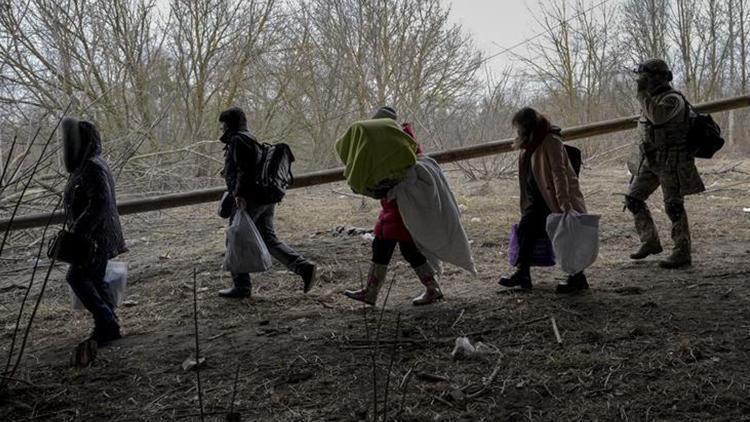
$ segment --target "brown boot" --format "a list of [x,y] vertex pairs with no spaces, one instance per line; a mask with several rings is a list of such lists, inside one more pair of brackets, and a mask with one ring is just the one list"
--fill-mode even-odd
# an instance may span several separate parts
[[368,275],[367,282],[365,288],[357,290],[347,290],[343,293],[350,298],[371,305],[375,305],[379,291],[385,280],[388,266],[372,263]]
[[426,263],[414,269],[421,282],[425,287],[425,291],[419,296],[412,301],[414,306],[422,306],[434,303],[443,299],[443,294],[438,283],[435,271],[429,263]]
[[648,207],[643,204],[643,208],[634,214],[635,227],[641,241],[641,245],[637,251],[630,255],[630,258],[634,260],[642,260],[649,256],[661,253],[663,249],[659,239],[659,235]]
[[667,269],[677,269],[687,267],[692,264],[691,253],[691,239],[688,221],[686,213],[682,212],[678,219],[672,223],[672,237],[674,244],[673,250],[669,257],[659,263],[661,267]]

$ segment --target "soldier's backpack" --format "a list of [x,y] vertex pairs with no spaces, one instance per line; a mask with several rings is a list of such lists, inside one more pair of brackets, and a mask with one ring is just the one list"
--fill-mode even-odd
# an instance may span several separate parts
[[721,129],[710,114],[699,112],[692,109],[690,119],[690,128],[687,135],[687,143],[689,148],[694,152],[694,156],[698,158],[710,159],[724,146],[725,142],[721,135]]
[[721,129],[710,114],[697,111],[684,96],[680,94],[683,98],[686,104],[686,112],[689,128],[686,139],[688,147],[696,158],[710,159],[724,146],[725,142],[721,135]]

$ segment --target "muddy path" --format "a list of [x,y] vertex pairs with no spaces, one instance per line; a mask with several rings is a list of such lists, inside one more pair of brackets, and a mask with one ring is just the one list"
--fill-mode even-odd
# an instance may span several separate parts
[[[0,420],[117,421],[199,420],[195,376],[180,366],[193,352],[192,273],[198,273],[202,354],[208,359],[201,373],[207,420],[223,420],[231,405],[235,374],[239,373],[234,409],[246,420],[278,421],[373,420],[376,399],[378,417],[404,421],[463,420],[658,420],[663,421],[750,420],[750,212],[750,166],[746,163],[725,173],[734,163],[717,161],[703,167],[709,192],[687,200],[695,247],[693,268],[681,271],[664,271],[652,260],[632,263],[626,256],[638,243],[617,193],[624,190],[628,178],[620,168],[585,169],[582,183],[591,212],[603,214],[600,259],[588,272],[591,291],[572,297],[559,297],[553,290],[561,275],[557,269],[534,269],[534,291],[527,293],[504,293],[494,284],[500,273],[510,271],[506,254],[509,227],[517,220],[517,196],[514,179],[453,183],[460,203],[466,206],[464,218],[480,273],[476,278],[449,267],[441,280],[447,300],[432,307],[414,309],[409,300],[419,293],[419,285],[406,264],[397,256],[391,269],[392,287],[386,286],[378,308],[365,309],[342,297],[341,290],[359,284],[369,258],[369,243],[360,237],[333,234],[336,225],[370,227],[377,213],[377,203],[348,196],[341,185],[292,192],[278,210],[277,228],[281,238],[320,263],[318,287],[304,296],[299,280],[279,267],[254,279],[254,298],[230,302],[215,295],[231,281],[221,270],[224,225],[210,205],[126,217],[124,222],[131,252],[121,258],[129,262],[129,305],[119,311],[127,338],[101,351],[92,368],[70,368],[70,352],[91,327],[85,314],[71,310],[61,268],[55,269],[36,318],[25,357],[0,408]],[[16,235],[0,266],[0,355],[5,363],[21,298],[28,283],[31,255],[38,232]],[[484,343],[486,352],[468,360],[454,361],[450,354],[457,336]],[[657,194],[650,203],[665,244],[669,244],[667,220]],[[557,343],[550,319],[555,318],[563,343]]]

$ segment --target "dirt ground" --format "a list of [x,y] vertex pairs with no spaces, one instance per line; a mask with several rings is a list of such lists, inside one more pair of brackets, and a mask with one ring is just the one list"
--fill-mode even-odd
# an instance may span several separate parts
[[[535,286],[531,293],[505,293],[495,284],[499,274],[511,272],[506,256],[509,228],[518,219],[516,182],[512,178],[467,183],[451,172],[455,193],[465,208],[464,221],[480,272],[476,278],[448,266],[442,281],[446,301],[427,308],[412,308],[410,301],[421,289],[407,265],[397,255],[392,273],[394,283],[383,309],[387,285],[376,308],[365,309],[342,296],[343,289],[358,285],[368,265],[369,244],[359,236],[333,235],[336,225],[371,227],[379,204],[350,196],[342,184],[291,192],[277,212],[278,235],[319,263],[319,286],[308,295],[302,294],[300,280],[278,266],[254,279],[254,298],[236,301],[219,298],[215,292],[231,283],[222,268],[224,221],[215,216],[215,204],[124,217],[124,228],[132,251],[121,258],[129,262],[129,306],[119,309],[126,338],[102,350],[91,368],[77,369],[70,366],[70,354],[92,327],[86,313],[72,310],[62,268],[55,268],[38,311],[23,361],[0,404],[0,421],[127,421],[200,420],[195,372],[185,372],[180,365],[194,353],[192,275],[197,270],[201,353],[208,360],[200,372],[206,420],[223,421],[232,403],[234,379],[238,375],[233,409],[249,421],[370,421],[376,416],[394,421],[617,421],[750,421],[750,212],[750,162],[737,160],[700,163],[709,192],[687,200],[695,247],[693,268],[679,271],[660,270],[655,259],[632,263],[626,256],[637,246],[629,214],[622,212],[622,197],[628,178],[623,168],[584,168],[582,184],[591,213],[602,213],[601,256],[588,273],[591,291],[571,297],[559,297],[553,290],[562,273],[553,268],[533,270]],[[41,232],[15,233],[0,265],[0,358],[5,361]],[[458,335],[485,343],[484,352],[469,360],[453,361],[451,351]],[[667,219],[658,194],[650,201],[665,244],[670,245]],[[562,345],[554,337],[551,316],[559,327]],[[30,299],[34,299],[41,285],[38,278]]]

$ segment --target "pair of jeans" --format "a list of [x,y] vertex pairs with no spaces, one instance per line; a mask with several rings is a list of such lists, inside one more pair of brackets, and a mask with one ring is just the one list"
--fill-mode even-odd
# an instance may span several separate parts
[[[302,265],[307,263],[307,259],[277,238],[273,223],[275,211],[275,204],[261,205],[252,205],[248,204],[246,211],[256,226],[267,248],[272,256],[292,272],[298,274]],[[251,286],[251,279],[249,274],[245,273],[233,273],[232,276],[235,288],[243,290],[250,290]]]
[[92,314],[96,327],[106,327],[113,323],[117,323],[117,317],[115,312],[116,304],[109,285],[105,280],[106,269],[108,260],[102,256],[95,256],[91,262],[87,263],[79,263],[70,265],[66,276],[66,280],[80,301],[88,311]]
[[427,261],[426,257],[421,253],[416,245],[413,241],[398,241],[376,237],[372,244],[373,253],[372,258],[372,262],[376,264],[385,266],[389,265],[396,247],[398,245],[402,255],[413,268],[417,268],[425,264]]

